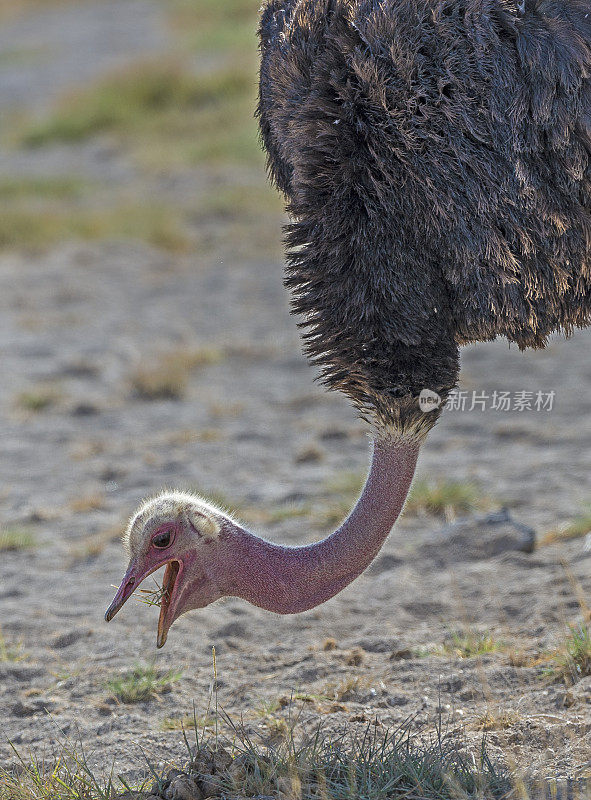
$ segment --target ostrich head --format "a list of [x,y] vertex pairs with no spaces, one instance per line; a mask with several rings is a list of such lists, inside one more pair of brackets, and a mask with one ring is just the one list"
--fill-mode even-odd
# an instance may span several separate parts
[[232,525],[230,518],[199,497],[181,492],[163,493],[145,502],[131,519],[123,538],[124,545],[129,557],[129,564],[118,591],[104,618],[110,621],[144,579],[162,566],[166,566],[160,598],[160,615],[158,625],[157,647],[161,647],[165,643],[170,625],[182,614],[191,609],[206,606],[224,594],[218,583],[215,569],[219,561],[223,527]]
[[166,492],[144,503],[130,521],[124,540],[129,557],[128,569],[105,617],[109,622],[146,577],[166,565],[160,597],[157,647],[163,647],[170,627],[179,616],[192,609],[202,608],[224,596],[240,597],[262,608],[281,614],[299,613],[318,605],[338,593],[361,573],[375,557],[401,510],[412,479],[420,442],[405,440],[376,440],[371,467],[363,492],[349,516],[335,532],[322,541],[299,547],[286,547],[272,543],[251,533],[226,514],[197,496],[179,492]]

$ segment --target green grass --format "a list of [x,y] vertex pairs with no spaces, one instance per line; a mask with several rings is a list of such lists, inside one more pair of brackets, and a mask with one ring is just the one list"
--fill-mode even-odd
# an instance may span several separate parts
[[[111,800],[115,795],[115,782],[112,776],[102,778],[95,775],[89,766],[83,748],[74,748],[66,743],[57,757],[47,761],[32,754],[28,756],[22,755],[12,746],[18,762],[15,769],[0,767],[0,800]],[[126,784],[120,778],[118,782],[128,788]]]
[[587,625],[581,623],[569,626],[569,631],[561,646],[555,653],[551,663],[545,671],[546,675],[555,679],[563,680],[568,684],[573,684],[581,678],[591,675],[591,631]]
[[102,133],[110,133],[127,145],[144,164],[160,168],[186,164],[239,163],[264,164],[254,112],[257,92],[258,50],[257,31],[259,4],[250,0],[227,0],[222,4],[213,0],[171,0],[167,7],[171,28],[179,40],[173,60],[141,63],[119,70],[93,85],[66,95],[49,116],[24,123],[16,133],[16,141],[27,146],[36,147],[58,142],[79,142]]
[[401,651],[401,654],[395,653],[392,657],[428,658],[432,656],[462,658],[460,659],[475,657],[500,651],[506,649],[506,644],[496,639],[493,634],[487,631],[477,631],[467,630],[461,632],[455,631],[442,643],[436,643],[414,647]]
[[563,541],[581,537],[591,533],[591,508],[585,510],[574,519],[573,521],[548,532],[541,537],[541,544],[550,544],[559,541]]
[[190,114],[231,101],[243,93],[252,81],[233,70],[224,70],[201,76],[194,75],[179,65],[144,64],[128,67],[96,85],[69,96],[57,111],[46,120],[30,127],[22,136],[23,144],[34,147],[56,142],[78,142],[105,131],[132,133],[144,132],[147,125],[153,131],[159,130],[163,123],[175,122],[178,115]]
[[[287,504],[272,506],[255,506],[247,504],[240,505],[236,510],[237,515],[245,522],[254,525],[266,525],[273,526],[289,520],[304,517],[308,517],[311,513],[312,505],[306,504],[287,503]],[[234,507],[230,504],[229,508]]]
[[435,483],[430,483],[424,480],[419,480],[414,483],[405,506],[405,514],[409,515],[426,514],[442,517],[448,520],[453,520],[459,515],[471,513],[478,509],[486,506],[489,502],[472,483],[445,479],[441,479]]
[[[292,798],[296,800],[419,800],[495,800],[506,796],[514,786],[510,775],[491,761],[484,736],[478,749],[468,748],[459,731],[447,732],[439,715],[434,731],[429,737],[413,734],[409,722],[388,730],[372,723],[363,729],[352,727],[339,731],[324,729],[322,724],[311,728],[301,722],[301,715],[292,716],[292,700],[282,698],[261,708],[265,732],[254,739],[242,723],[233,720],[218,706],[216,661],[213,649],[213,681],[205,715],[202,719],[195,713],[179,717],[166,717],[162,725],[163,730],[182,730],[190,761],[182,768],[187,779],[195,785],[199,796],[219,798],[268,796]],[[0,769],[0,800],[105,800],[115,795],[116,789],[112,774],[104,780],[97,779],[90,769],[83,750],[66,745],[56,763],[41,763],[33,757],[22,758],[19,768],[13,773]],[[162,691],[162,681],[178,677],[158,675],[153,667],[135,667],[120,679],[126,684],[133,683],[133,696],[152,697],[155,691]],[[165,777],[156,773],[148,763],[153,780],[162,795],[168,789]],[[332,697],[343,697],[359,688],[359,681],[352,679]],[[111,686],[122,697],[121,682]],[[146,680],[149,687],[139,693],[138,686]],[[303,702],[314,701],[314,696],[301,695]]]
[[[414,483],[404,508],[405,515],[410,516],[425,514],[441,517],[450,521],[463,514],[467,514],[488,506],[490,502],[488,498],[482,496],[476,486],[468,482],[444,480],[435,483],[419,480]],[[323,528],[335,525],[344,519],[359,496],[367,474],[359,472],[346,472],[324,483],[324,490],[331,496],[330,500],[321,505],[314,513],[315,521]]]
[[203,730],[207,728],[215,727],[215,718],[210,715],[202,717],[192,714],[186,714],[179,717],[165,717],[161,724],[161,729],[166,731],[181,730],[189,731],[190,730]]
[[272,525],[278,524],[287,520],[311,515],[311,506],[308,504],[301,504],[289,503],[284,505],[273,507],[267,511],[266,522]]
[[199,56],[220,57],[232,57],[239,68],[247,72],[256,71],[258,55],[257,50],[258,45],[257,34],[260,3],[249,0],[226,0],[222,3],[210,0],[171,0],[169,15],[174,30],[180,35],[187,46]]
[[78,199],[93,188],[89,184],[79,179],[66,177],[62,178],[38,177],[7,179],[0,180],[0,202],[11,202],[15,200],[54,199]]
[[[279,248],[282,200],[267,184],[256,122],[253,116],[257,72],[226,66],[204,75],[195,75],[181,66],[136,65],[63,100],[48,118],[28,124],[14,136],[19,144],[35,148],[57,142],[77,142],[106,131],[116,138],[135,162],[140,174],[163,174],[196,165],[205,165],[209,175],[220,174],[213,191],[200,191],[197,177],[195,197],[187,199],[162,198],[158,201],[142,196],[140,183],[132,200],[120,186],[98,189],[75,179],[25,179],[0,182],[0,199],[5,201],[0,223],[0,249],[40,249],[68,239],[97,240],[135,238],[176,254],[197,248],[202,253],[219,243],[240,242],[241,252]],[[255,173],[237,177],[232,168],[237,162],[256,165]]]
[[0,528],[0,552],[12,552],[33,549],[37,543],[36,537],[33,532],[26,528],[14,527]]
[[454,632],[451,637],[451,642],[444,644],[444,653],[455,655],[461,658],[468,658],[483,655],[497,651],[503,647],[502,643],[496,640],[490,632],[476,632],[469,631],[461,633]]
[[195,210],[196,220],[200,221],[212,218],[223,219],[225,224],[231,223],[233,219],[246,219],[253,222],[263,214],[276,213],[281,207],[281,202],[277,193],[271,192],[266,184],[256,184],[242,185],[238,184],[227,187],[220,187],[217,191],[202,198]]
[[[37,178],[7,180],[0,184],[3,213],[0,219],[0,250],[15,249],[39,250],[67,240],[137,239],[173,253],[196,252],[202,255],[217,249],[239,250],[241,256],[266,254],[279,256],[283,214],[281,197],[268,186],[255,113],[257,89],[257,2],[236,0],[221,5],[211,0],[173,0],[166,6],[172,30],[178,36],[171,58],[133,64],[64,96],[44,118],[14,119],[6,124],[5,139],[20,147],[46,147],[57,143],[76,144],[102,134],[131,161],[138,177],[136,186],[86,184],[76,179]],[[191,197],[172,191],[155,195],[151,188],[157,179],[193,168],[200,171],[195,174],[195,193]]]
[[277,525],[285,521],[315,515],[312,505],[308,503],[288,503],[273,505],[253,505],[238,498],[230,496],[221,491],[215,491],[204,490],[199,487],[191,486],[187,490],[202,496],[208,501],[225,512],[235,516],[243,522],[253,525]]
[[123,703],[130,704],[155,699],[158,695],[170,691],[173,683],[180,679],[182,671],[174,671],[162,672],[153,665],[138,665],[107,682],[106,687],[116,699]]
[[[56,405],[60,398],[60,392],[55,386],[39,384],[39,385],[23,391],[16,397],[16,404],[19,408],[29,412],[42,412]],[[1,239],[1,231],[0,233],[0,241]]]
[[[322,489],[327,498],[316,503],[290,504],[268,508],[258,508],[237,504],[225,496],[221,496],[219,504],[225,509],[233,510],[246,522],[253,524],[277,524],[288,519],[309,516],[312,523],[320,529],[325,530],[339,524],[348,515],[359,496],[367,474],[359,472],[345,472],[327,480]],[[412,490],[405,508],[405,514],[412,515],[426,513],[452,520],[458,516],[488,506],[489,500],[482,496],[472,484],[453,481],[443,481],[435,485],[419,482]]]
[[15,204],[4,209],[0,219],[0,250],[22,248],[35,250],[42,249],[61,241],[72,239],[92,240],[137,238],[167,251],[180,252],[188,250],[191,245],[190,239],[182,227],[179,215],[166,207],[144,205],[139,200],[137,205],[126,205],[105,209],[101,208],[49,207],[26,207]]
[[15,662],[23,660],[26,656],[23,652],[22,645],[19,641],[18,643],[7,642],[7,641],[0,627],[0,663]]
[[483,797],[492,798],[501,797],[510,787],[508,776],[494,767],[487,755],[484,743],[476,760],[460,754],[456,744],[439,728],[430,740],[416,740],[405,726],[391,730],[382,731],[371,725],[359,733],[331,734],[319,727],[308,735],[295,733],[293,726],[288,725],[287,734],[266,745],[253,742],[243,730],[236,728],[232,765],[216,777],[219,787],[217,796],[286,796],[306,800],[320,797],[329,800],[352,798],[356,800],[375,800],[403,798],[421,798],[436,800]]
[[313,510],[313,521],[322,529],[333,527],[339,523],[347,516],[360,493],[367,473],[349,471],[341,473],[325,481],[323,485],[323,492],[329,497]]
[[[494,800],[505,796],[513,786],[509,774],[494,765],[488,754],[485,737],[475,756],[463,752],[457,737],[448,736],[440,723],[430,738],[420,739],[411,734],[408,724],[386,731],[371,725],[359,732],[331,733],[318,727],[306,734],[284,719],[279,737],[270,729],[265,740],[253,740],[241,725],[237,725],[220,713],[226,729],[205,740],[205,730],[200,734],[189,717],[195,740],[195,750],[184,770],[200,790],[201,797],[289,797],[299,800],[409,800],[416,798],[427,800]],[[56,761],[45,761],[18,755],[21,764],[12,772],[0,767],[0,800],[104,800],[116,796],[118,783],[131,790],[127,784],[111,775],[102,779],[92,772],[83,749],[67,744]],[[164,777],[153,772],[151,779],[164,790]],[[193,744],[184,732],[185,740],[190,753]],[[146,783],[133,789],[146,788]]]
[[522,716],[511,709],[488,709],[478,718],[477,725],[478,730],[487,731],[505,730],[514,726],[523,720]]
[[178,64],[144,63],[125,68],[94,85],[67,96],[47,118],[29,123],[17,134],[17,142],[28,147],[39,147],[58,142],[77,143],[102,133],[114,134],[131,149],[158,163],[199,163],[220,158],[233,161],[252,160],[263,162],[253,113],[256,84],[256,71],[247,71],[231,65],[201,74],[194,74],[188,67]]
[[[114,196],[109,207],[81,205],[75,201],[75,188],[70,196],[67,183],[60,187],[46,184],[46,194],[40,193],[33,198],[28,192],[30,187],[16,183],[4,186],[6,204],[0,217],[0,250],[18,249],[41,250],[64,240],[97,240],[138,239],[160,249],[173,253],[185,253],[198,246],[201,253],[210,248],[215,240],[240,239],[242,247],[264,245],[268,239],[272,245],[275,238],[267,223],[269,214],[277,215],[277,232],[280,228],[280,202],[268,187],[237,187],[195,200],[191,207],[175,207],[138,198],[134,203]],[[200,233],[214,218],[224,225],[217,235],[209,231],[201,241]]]
[[[42,46],[34,47],[17,47],[11,48],[4,48],[0,54],[0,66],[19,66],[28,65],[45,61],[47,57],[47,49]],[[2,20],[2,11],[0,7],[0,20]]]

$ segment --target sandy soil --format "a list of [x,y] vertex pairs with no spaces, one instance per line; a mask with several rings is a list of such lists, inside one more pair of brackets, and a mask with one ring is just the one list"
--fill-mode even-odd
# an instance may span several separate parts
[[[584,678],[571,688],[546,678],[535,657],[558,646],[580,613],[578,590],[587,598],[591,587],[589,555],[579,540],[467,561],[443,543],[438,554],[422,546],[443,523],[430,517],[405,517],[392,533],[375,567],[340,595],[312,613],[278,618],[234,599],[186,616],[173,627],[164,651],[155,651],[156,610],[130,602],[110,626],[101,619],[126,564],[119,543],[111,539],[141,498],[165,485],[215,492],[251,511],[311,505],[311,513],[254,525],[269,538],[290,543],[310,541],[325,535],[317,510],[339,499],[331,480],[365,469],[368,453],[367,432],[343,398],[322,392],[302,355],[294,320],[289,316],[280,260],[212,253],[174,258],[134,242],[63,245],[44,254],[7,254],[0,256],[0,525],[27,528],[37,536],[35,548],[2,554],[0,561],[1,626],[7,643],[21,643],[23,660],[0,662],[0,757],[5,765],[12,759],[8,739],[24,752],[50,753],[65,736],[85,744],[91,763],[133,779],[147,770],[142,750],[158,765],[183,755],[180,731],[164,729],[167,719],[205,710],[212,677],[211,645],[218,650],[219,702],[264,735],[288,709],[268,710],[277,699],[300,691],[317,697],[299,704],[306,726],[321,718],[330,725],[359,724],[377,718],[384,727],[413,716],[416,728],[431,729],[440,711],[476,745],[485,713],[506,718],[486,735],[493,755],[535,775],[583,776],[590,770],[591,679]],[[422,450],[418,476],[475,481],[495,509],[508,505],[514,518],[542,533],[575,516],[590,496],[591,397],[590,334],[580,331],[570,340],[557,339],[543,352],[522,354],[501,342],[466,349],[463,359],[462,390],[556,392],[552,411],[471,411],[446,413]],[[162,353],[214,347],[220,359],[193,371],[183,398],[146,402],[134,396],[130,379],[137,367]],[[149,661],[163,670],[182,668],[182,677],[159,699],[133,705],[116,704],[105,683],[137,662]],[[458,629],[491,633],[501,645],[497,651],[464,660],[441,648]],[[42,412],[26,412],[18,402],[19,394],[41,386],[54,389],[54,401]],[[50,156],[19,154],[21,169],[51,170]],[[80,149],[53,148],[54,159],[80,158]],[[122,41],[135,16],[132,10],[116,29]],[[112,64],[97,43],[96,72]],[[154,5],[141,24],[156,25],[159,11]],[[2,66],[2,107],[11,84]],[[46,91],[36,85],[30,104],[35,107]],[[1,163],[12,170],[15,158],[3,154]],[[474,537],[488,535],[474,523]],[[45,32],[62,30],[45,22]],[[147,40],[160,47],[159,34]],[[325,651],[329,636],[337,646]]]

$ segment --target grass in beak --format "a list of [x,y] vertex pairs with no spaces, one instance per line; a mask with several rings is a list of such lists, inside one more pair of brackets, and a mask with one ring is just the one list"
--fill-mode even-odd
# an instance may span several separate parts
[[160,607],[164,598],[168,598],[169,592],[168,588],[164,589],[164,585],[160,586],[155,582],[155,587],[157,588],[151,589],[142,588],[138,589],[139,595],[134,595],[134,599],[146,605]]
[[165,570],[162,585],[159,585],[155,579],[153,579],[155,588],[139,588],[133,596],[136,600],[146,605],[159,607],[166,606],[170,600],[170,597],[179,571],[178,562],[173,561],[167,564]]

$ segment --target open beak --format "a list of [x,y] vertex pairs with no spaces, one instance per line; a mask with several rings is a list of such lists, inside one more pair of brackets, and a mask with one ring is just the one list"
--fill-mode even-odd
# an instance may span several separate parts
[[166,564],[161,594],[157,639],[157,647],[160,648],[165,644],[170,627],[174,621],[176,604],[178,598],[177,585],[177,580],[182,570],[182,563],[177,560],[159,563],[140,574],[136,565],[133,561],[126,572],[111,604],[105,614],[105,620],[109,623],[145,578],[161,567]]
[[163,587],[157,633],[157,648],[163,647],[167,639],[168,631],[174,620],[174,605],[171,610],[171,601],[175,592],[177,578],[181,570],[181,565],[179,561],[172,561],[167,563],[163,581]]
[[131,563],[123,578],[120,586],[111,604],[104,615],[107,622],[111,621],[116,614],[121,608],[137,587],[141,581],[138,581],[135,574],[136,570],[136,565]]

